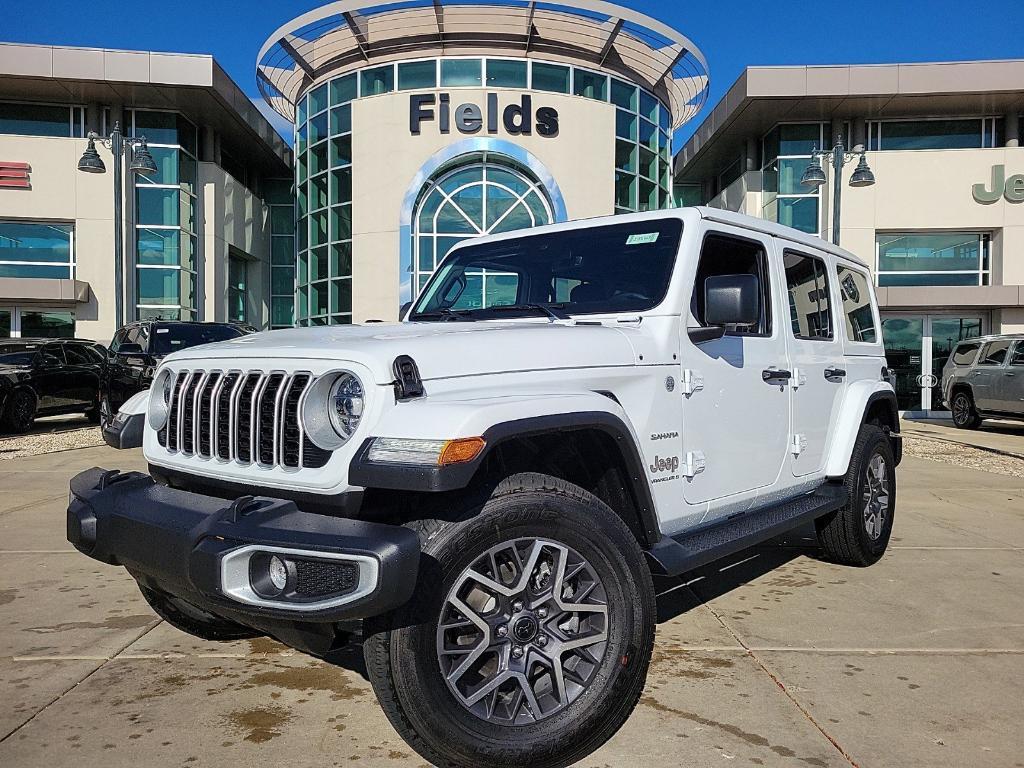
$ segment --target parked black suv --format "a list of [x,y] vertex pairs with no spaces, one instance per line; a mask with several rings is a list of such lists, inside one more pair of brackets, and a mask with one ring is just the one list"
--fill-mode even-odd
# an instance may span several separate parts
[[190,347],[234,338],[256,331],[251,326],[234,323],[164,321],[151,320],[129,323],[115,333],[107,354],[107,363],[100,389],[100,421],[106,425],[124,402],[134,394],[150,386],[154,369],[165,355]]
[[99,417],[99,390],[107,350],[101,345],[85,339],[0,339],[0,419],[5,430],[20,433],[29,431],[36,417],[80,412],[97,421]]

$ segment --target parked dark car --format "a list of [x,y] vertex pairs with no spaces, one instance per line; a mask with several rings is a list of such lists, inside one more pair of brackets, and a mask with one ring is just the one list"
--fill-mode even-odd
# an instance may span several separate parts
[[179,350],[203,344],[226,340],[254,332],[254,327],[235,323],[166,321],[152,321],[130,322],[115,333],[107,353],[107,363],[100,389],[100,420],[104,425],[115,415],[123,403],[134,394],[150,386],[154,370],[164,356]]
[[29,431],[36,417],[83,412],[96,422],[99,417],[99,390],[107,350],[101,345],[90,341],[71,339],[2,339],[0,343],[0,413],[5,431],[21,433]]

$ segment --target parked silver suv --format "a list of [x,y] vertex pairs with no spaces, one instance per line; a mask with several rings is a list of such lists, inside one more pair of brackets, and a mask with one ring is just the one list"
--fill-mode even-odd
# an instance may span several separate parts
[[985,418],[1005,418],[1024,419],[1024,334],[989,336],[961,341],[947,360],[942,372],[942,394],[952,413],[954,424],[961,429],[977,429]]

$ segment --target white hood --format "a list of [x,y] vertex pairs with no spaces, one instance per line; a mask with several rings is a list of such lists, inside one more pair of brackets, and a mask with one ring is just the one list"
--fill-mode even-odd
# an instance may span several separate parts
[[357,362],[371,370],[378,385],[393,381],[392,364],[397,355],[409,355],[415,360],[424,380],[521,371],[634,365],[634,349],[624,333],[615,328],[595,325],[573,325],[543,322],[430,322],[286,329],[243,336],[232,340],[194,347],[168,356],[169,361],[260,358],[335,360]]

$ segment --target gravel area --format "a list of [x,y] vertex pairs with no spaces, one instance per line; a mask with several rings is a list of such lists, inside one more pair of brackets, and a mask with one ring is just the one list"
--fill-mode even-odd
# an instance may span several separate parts
[[908,435],[903,432],[903,443],[905,455],[921,458],[967,468],[1020,478],[1024,478],[1024,458],[1012,454],[991,449],[978,448],[943,439]]
[[16,458],[31,456],[102,445],[103,441],[99,428],[93,426],[58,431],[0,438],[0,461]]

